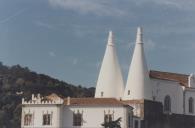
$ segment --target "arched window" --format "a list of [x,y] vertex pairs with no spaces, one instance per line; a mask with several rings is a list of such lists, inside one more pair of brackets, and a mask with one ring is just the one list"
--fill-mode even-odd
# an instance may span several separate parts
[[32,125],[32,114],[25,114],[24,119],[24,124],[25,126],[29,126]]
[[104,123],[107,123],[112,122],[113,118],[113,115],[111,114],[105,114],[104,117]]
[[188,101],[189,107],[189,113],[193,113],[194,111],[194,101],[192,97],[190,97]]
[[101,97],[103,97],[104,93],[105,92],[101,92]]
[[82,126],[82,123],[83,119],[82,121],[83,117],[83,114],[78,111],[77,112],[76,114],[74,111],[73,116],[73,126]]
[[43,125],[52,125],[52,114],[43,114]]
[[167,95],[166,97],[165,95],[164,104],[164,112],[169,112],[167,113],[171,112],[171,99],[169,95]]

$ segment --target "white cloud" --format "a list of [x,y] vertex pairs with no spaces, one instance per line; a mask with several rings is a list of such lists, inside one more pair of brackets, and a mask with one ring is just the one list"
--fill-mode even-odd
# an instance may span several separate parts
[[[195,9],[195,0],[130,0],[132,1],[124,0],[120,0],[120,4],[117,0],[48,0],[50,5],[51,5],[54,7],[60,7],[67,10],[72,10],[80,13],[84,13],[84,14],[88,13],[106,16],[134,16],[131,9],[129,8],[132,6],[143,5],[143,7],[145,3],[153,3],[161,5],[180,9],[189,10]],[[125,6],[128,5],[130,6]]]
[[194,11],[195,7],[195,0],[141,0],[137,1],[139,0],[134,0],[137,4],[141,4],[149,2],[154,2],[154,3],[167,6],[174,7],[181,9],[187,10],[191,9],[189,10],[193,9]]
[[116,7],[114,7],[118,5],[114,5],[111,1],[107,0],[49,0],[49,3],[54,7],[61,7],[68,10],[73,10],[82,13],[90,13],[99,15],[118,16],[123,15],[126,13],[120,9],[119,9]]
[[49,56],[54,57],[56,56],[55,52],[51,51],[49,52]]

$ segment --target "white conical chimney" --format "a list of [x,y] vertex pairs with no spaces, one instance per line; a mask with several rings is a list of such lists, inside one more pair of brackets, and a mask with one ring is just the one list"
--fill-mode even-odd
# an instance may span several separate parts
[[152,98],[152,93],[150,81],[149,74],[146,61],[145,58],[143,44],[142,29],[140,26],[137,30],[137,35],[135,47],[131,63],[128,76],[125,90],[123,99],[126,100],[135,100],[146,99],[151,100]]
[[111,31],[109,33],[108,41],[104,57],[102,63],[98,79],[96,87],[95,98],[118,98],[116,99],[122,98],[122,97],[124,93],[124,84],[120,67],[118,61],[117,57],[116,52],[115,46],[113,40],[113,35]]

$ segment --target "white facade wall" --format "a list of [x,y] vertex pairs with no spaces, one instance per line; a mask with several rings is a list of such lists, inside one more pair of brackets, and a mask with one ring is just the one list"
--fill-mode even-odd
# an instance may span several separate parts
[[164,99],[166,95],[169,95],[171,98],[171,113],[179,114],[183,114],[184,110],[183,107],[184,109],[183,89],[184,90],[182,86],[178,83],[173,81],[164,80],[156,79],[151,79],[152,85],[153,85],[153,89],[152,94],[154,98],[155,96],[155,100],[161,102],[163,105],[164,107]]
[[185,92],[185,114],[188,115],[195,115],[194,109],[195,111],[195,105],[193,105],[193,113],[190,113],[189,110],[189,98],[192,97],[194,101],[195,104],[195,89],[187,89]]
[[[74,106],[54,105],[45,105],[47,104],[41,105],[37,105],[30,104],[32,105],[26,105],[22,107],[22,111],[21,128],[104,128],[100,125],[105,122],[104,121],[104,114],[113,114],[114,116],[114,120],[118,119],[120,117],[122,118],[121,125],[122,128],[128,128],[128,114],[129,112],[133,113],[130,107],[118,106]],[[81,126],[73,126],[73,112],[77,113],[78,111],[83,114],[83,125]],[[43,126],[43,114],[47,114],[45,113],[53,113],[52,116],[52,125],[48,126]],[[24,115],[27,114],[32,114],[33,118],[32,125],[28,126],[24,126]]]
[[77,112],[78,111],[81,113],[83,113],[83,125],[78,127],[81,128],[102,128],[101,124],[104,123],[104,111],[107,115],[110,111],[110,114],[114,113],[114,120],[119,119],[117,118],[122,117],[121,126],[123,128],[127,128],[128,124],[128,117],[127,113],[131,110],[127,107],[118,106],[65,106],[64,109],[64,114],[63,124],[64,128],[75,128],[75,126],[73,126],[73,112]]
[[[22,115],[21,124],[21,128],[60,128],[61,124],[61,123],[62,117],[61,119],[62,107],[60,105],[56,105],[48,104],[50,105],[42,104],[44,105],[39,104],[41,105],[35,104],[31,104],[29,105],[24,105],[22,108]],[[52,125],[48,126],[43,126],[43,114],[46,114],[47,112],[48,114],[52,113]],[[33,115],[32,124],[33,125],[28,126],[24,126],[24,115],[26,114],[31,114]]]

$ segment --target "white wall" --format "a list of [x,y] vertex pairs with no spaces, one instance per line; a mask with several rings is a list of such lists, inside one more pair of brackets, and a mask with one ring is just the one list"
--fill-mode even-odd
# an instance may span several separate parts
[[[21,127],[23,128],[27,128],[31,127],[32,128],[32,127],[41,128],[47,127],[48,128],[59,128],[61,122],[60,115],[62,108],[60,106],[56,105],[48,105],[44,104],[44,105],[33,104],[29,105],[24,105],[22,108],[22,114]],[[50,126],[44,126],[42,125],[43,117],[43,113],[48,113],[46,112],[50,113],[53,112],[52,123],[52,125]],[[32,126],[24,126],[24,114],[28,114],[29,113],[34,115],[33,119],[33,123]]]
[[122,117],[121,127],[123,128],[127,128],[128,125],[127,124],[128,120],[127,115],[127,111],[129,111],[127,107],[118,106],[113,107],[113,106],[78,106],[65,106],[64,109],[64,115],[63,126],[66,128],[73,128],[73,114],[74,110],[76,113],[79,109],[79,112],[83,112],[83,121],[84,119],[83,126],[79,127],[81,128],[102,128],[101,124],[104,122],[104,110],[107,114],[109,110],[111,114],[112,113],[114,112],[114,120],[119,119],[117,118]]
[[[122,117],[121,126],[123,128],[127,128],[128,126],[128,115],[127,113],[131,111],[130,107],[118,106],[68,106],[60,105],[62,106],[52,105],[40,105],[34,104],[36,105],[30,104],[32,105],[26,105],[22,107],[22,111],[21,128],[30,128],[34,127],[39,128],[62,128],[60,127],[67,128],[75,128],[75,126],[73,126],[73,114],[74,110],[76,113],[79,109],[79,112],[83,112],[83,124],[81,127],[79,126],[76,127],[79,128],[102,128],[101,124],[104,122],[104,110],[107,115],[110,111],[110,114],[114,113],[114,120],[119,119],[117,118]],[[43,113],[47,113],[48,112],[49,113],[53,112],[52,123],[52,125],[50,126],[44,126],[42,125],[43,117]],[[31,126],[24,126],[24,115],[29,113],[34,115],[33,120],[33,122]]]
[[169,95],[171,98],[171,113],[182,114],[183,114],[183,87],[176,82],[172,81],[156,79],[151,79],[151,80],[153,87],[152,95],[156,97],[156,101],[159,101],[163,103],[164,106],[164,99],[166,95]]
[[187,89],[185,92],[185,114],[190,115],[195,115],[195,105],[194,106],[193,108],[194,112],[193,113],[189,113],[189,98],[192,97],[194,101],[195,104],[195,102],[195,89]]

